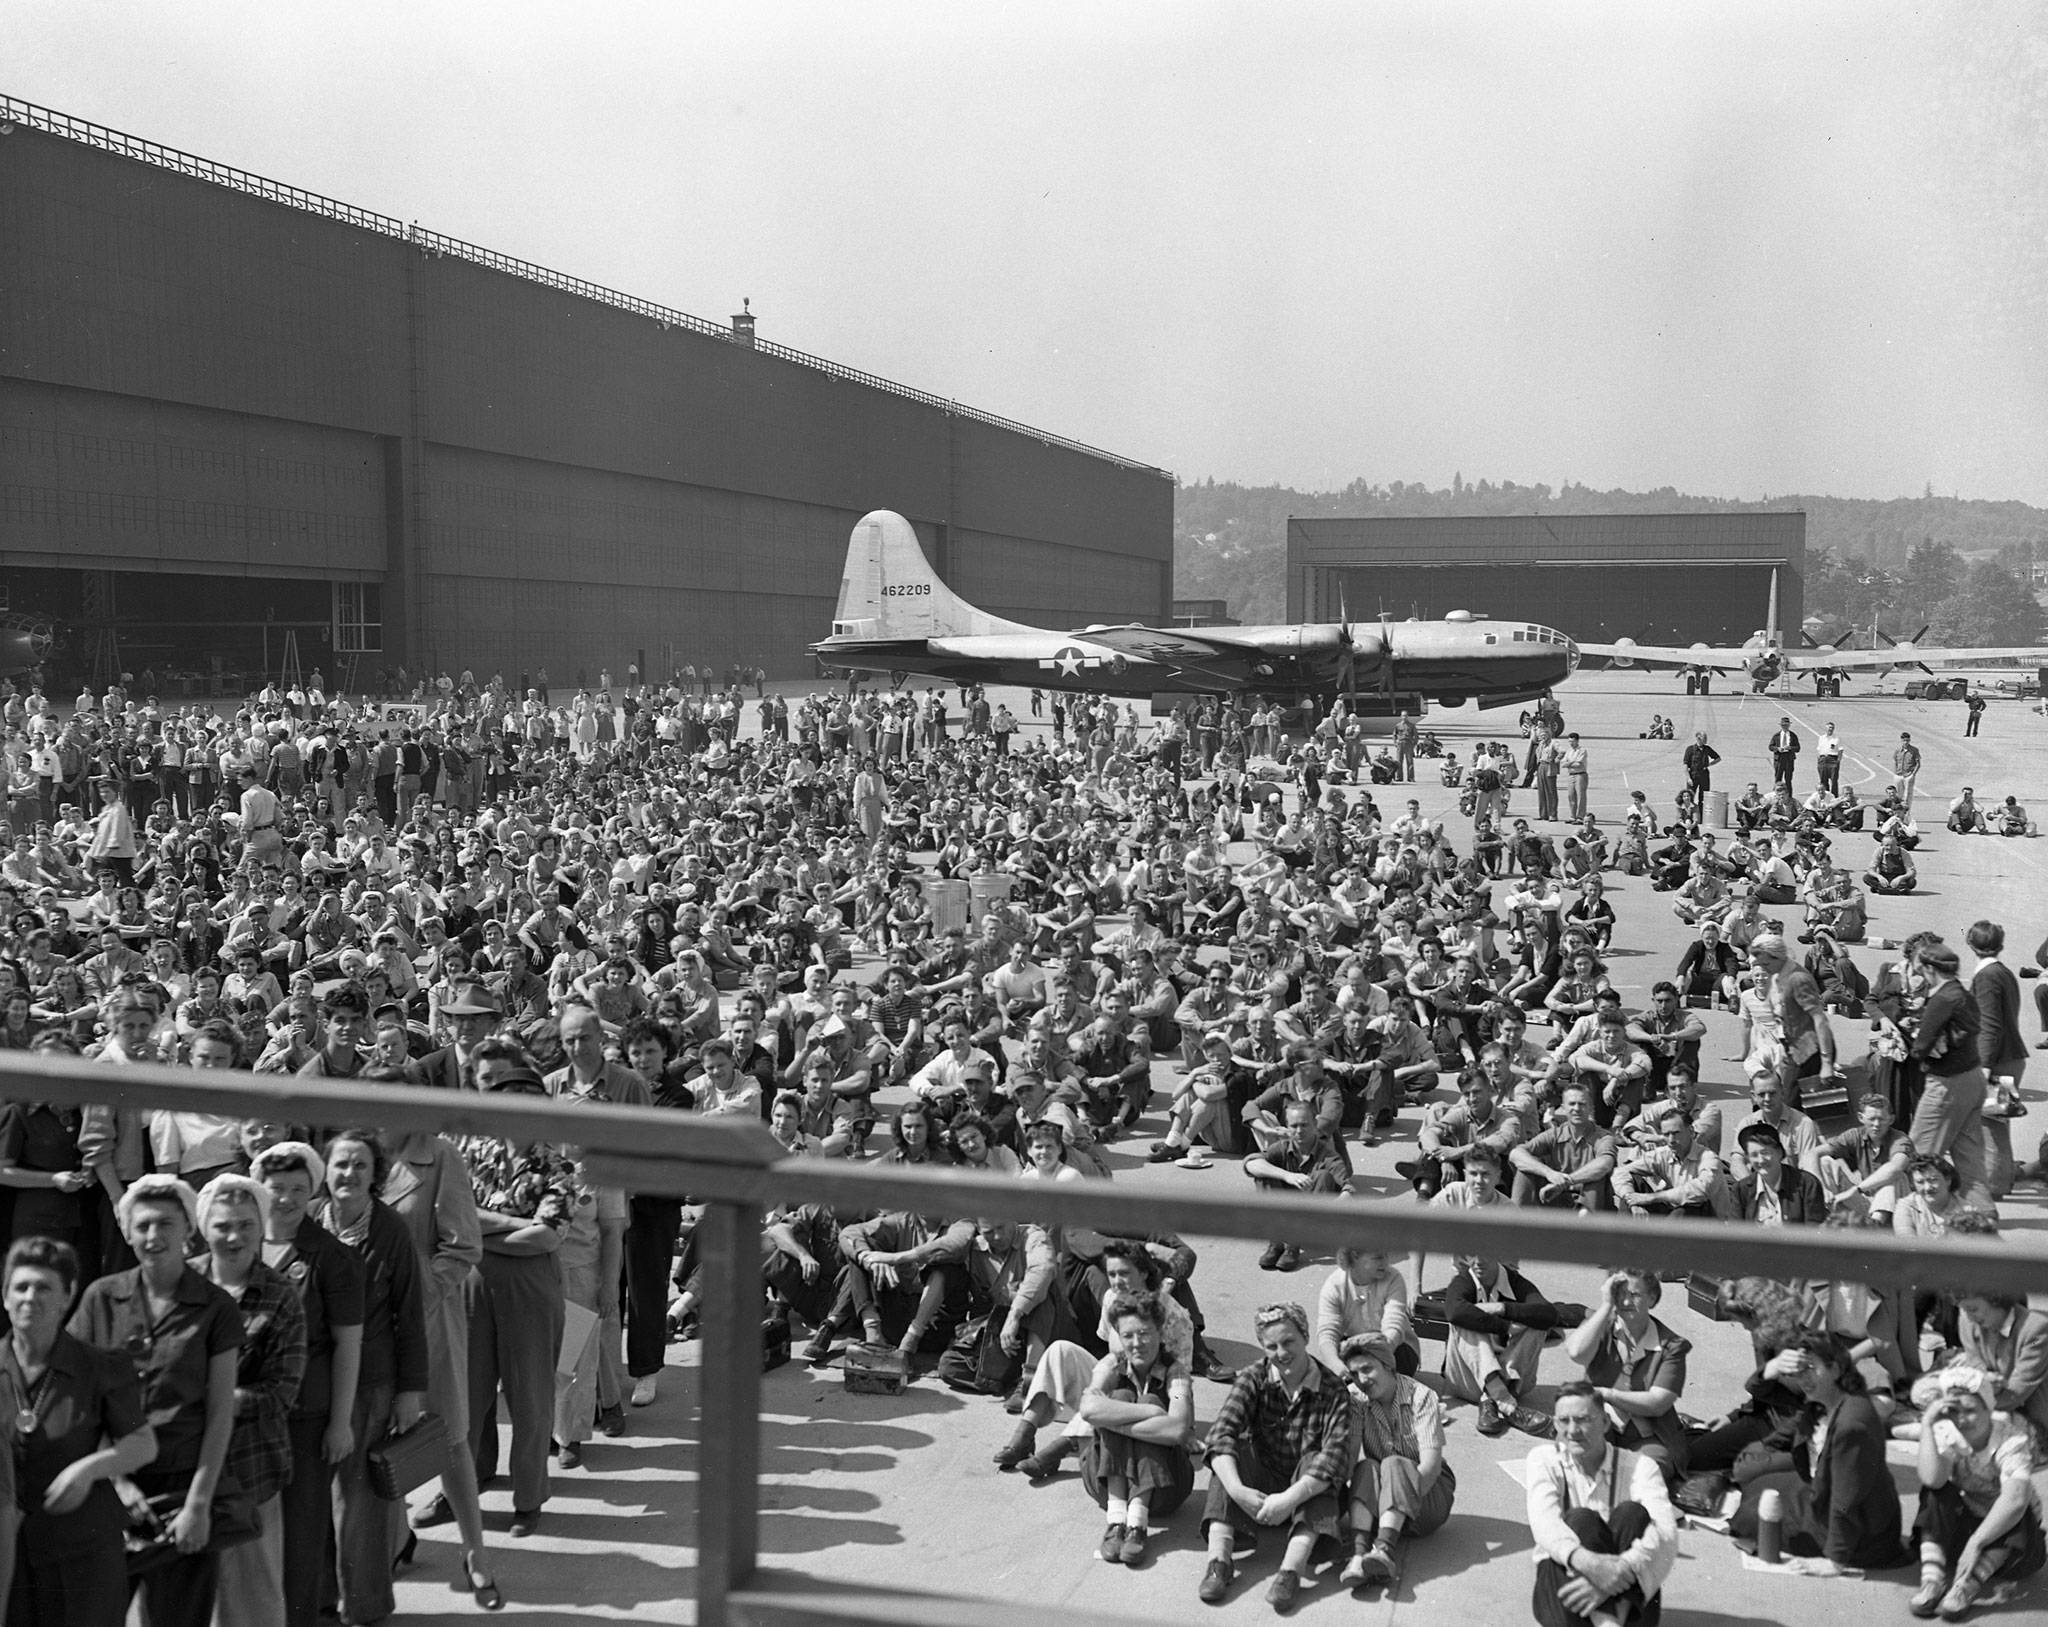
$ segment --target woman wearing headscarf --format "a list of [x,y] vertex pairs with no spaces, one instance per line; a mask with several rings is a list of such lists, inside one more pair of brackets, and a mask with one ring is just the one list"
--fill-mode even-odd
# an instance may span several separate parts
[[100,1279],[84,1289],[68,1330],[87,1345],[132,1356],[141,1375],[145,1413],[156,1432],[157,1455],[147,1468],[132,1475],[135,1486],[167,1517],[172,1552],[133,1583],[151,1627],[209,1627],[215,1605],[220,1553],[212,1544],[214,1511],[235,1420],[238,1359],[245,1332],[236,1300],[185,1263],[187,1246],[199,1229],[198,1197],[175,1175],[144,1175],[126,1188],[115,1214],[138,1265]]
[[1409,1538],[1429,1535],[1447,1522],[1455,1496],[1456,1480],[1444,1457],[1445,1436],[1441,1401],[1434,1390],[1400,1371],[1400,1348],[1379,1332],[1367,1331],[1344,1338],[1338,1352],[1350,1384],[1359,1431],[1358,1452],[1350,1483],[1350,1517],[1354,1554],[1341,1576],[1345,1585],[1356,1588],[1378,1582],[1389,1595],[1398,1588],[1401,1574],[1401,1544]]
[[218,1589],[212,1617],[214,1627],[274,1627],[284,1615],[284,1550],[281,1492],[293,1469],[288,1416],[298,1393],[306,1361],[306,1321],[295,1286],[263,1262],[262,1247],[270,1210],[267,1190],[248,1177],[230,1173],[217,1176],[198,1194],[199,1220],[208,1251],[193,1263],[195,1272],[222,1290],[239,1308],[243,1329],[234,1390],[235,1423],[223,1476],[255,1507],[258,1529],[255,1539],[226,1548],[220,1555]]
[[305,1323],[306,1359],[301,1384],[287,1420],[292,1472],[279,1500],[284,1574],[283,1619],[287,1627],[314,1627],[326,1591],[334,1470],[354,1452],[353,1418],[358,1386],[364,1322],[363,1270],[357,1255],[308,1216],[308,1206],[325,1184],[324,1164],[312,1147],[301,1141],[281,1141],[261,1150],[251,1162],[251,1175],[270,1196],[263,1241],[263,1263],[297,1292]]
[[1914,1528],[1921,1564],[1921,1586],[1908,1603],[1915,1616],[1961,1619],[1995,1581],[2016,1581],[2040,1571],[2047,1557],[2040,1510],[2031,1480],[2038,1460],[2026,1418],[1994,1415],[1995,1380],[1981,1369],[1958,1364],[1926,1377],[1917,1392],[1926,1402],[1916,1464],[1921,1487]]

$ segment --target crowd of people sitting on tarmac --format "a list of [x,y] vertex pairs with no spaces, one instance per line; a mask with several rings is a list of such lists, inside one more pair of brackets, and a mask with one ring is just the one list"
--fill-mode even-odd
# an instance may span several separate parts
[[[763,1119],[792,1155],[973,1168],[1041,1182],[1108,1178],[1135,1156],[1196,1173],[1229,1159],[1258,1187],[1346,1198],[1382,1146],[1416,1201],[1446,1209],[1525,1205],[1771,1226],[1886,1227],[1907,1239],[1996,1233],[2000,1198],[2040,1168],[2010,1150],[2027,1045],[1999,925],[1870,938],[1912,876],[1914,755],[1875,816],[1873,860],[1834,860],[1866,812],[1835,787],[1796,802],[1783,755],[1772,794],[1745,793],[1728,838],[1704,825],[1716,750],[1696,736],[1669,818],[1639,789],[1608,827],[1592,811],[1590,751],[1546,700],[1517,741],[1443,759],[1457,819],[1371,786],[1412,780],[1430,742],[1405,718],[1376,752],[1357,717],[1205,703],[1153,721],[1097,696],[1033,694],[1030,725],[975,690],[745,695],[738,682],[644,682],[567,695],[463,673],[401,712],[294,687],[225,714],[110,688],[61,714],[34,691],[5,698],[13,749],[0,1046],[97,1058],[511,1092]],[[1768,1503],[1788,1553],[1819,1574],[1918,1565],[1912,1612],[1957,1620],[2042,1566],[2032,1474],[2048,1423],[2048,1319],[2015,1297],[1742,1278],[1687,1286],[1753,1339],[1754,1372],[1739,1394],[1687,1393],[1687,1343],[1658,1318],[1659,1276],[1614,1273],[1592,1307],[1554,1301],[1512,1261],[1457,1258],[1441,1291],[1360,1235],[1309,1294],[1255,1312],[1256,1361],[1234,1372],[1212,1346],[1186,1241],[789,1204],[763,1233],[773,1345],[927,1373],[1008,1408],[996,1467],[1043,1481],[1071,1458],[1107,1522],[1100,1557],[1131,1566],[1204,1473],[1205,1602],[1227,1597],[1245,1544],[1284,1534],[1270,1602],[1291,1608],[1319,1543],[1339,1544],[1349,1586],[1396,1588],[1411,1546],[1453,1517],[1445,1408],[1469,1403],[1481,1434],[1526,1433],[1541,1621],[1651,1622],[1677,1547],[1675,1508],[1753,1545]],[[500,1606],[477,1497],[505,1463],[515,1539],[542,1527],[555,1475],[656,1398],[668,1344],[695,1333],[702,1295],[691,1211],[679,1202],[591,1186],[565,1148],[379,1132],[370,1103],[352,1128],[17,1102],[0,1111],[0,1188],[9,1198],[0,1412],[13,1622],[115,1623],[139,1586],[153,1623],[378,1621],[414,1543],[370,1485],[369,1449],[431,1412],[446,1430],[440,1489],[410,1523],[460,1527],[460,1586]],[[1634,1010],[1609,981],[1618,891],[1642,877],[1698,936]],[[1731,1127],[1700,1086],[1709,1011],[1739,1016],[1748,1102]],[[1918,1516],[1905,1528],[1883,1450],[1893,1434],[1917,1440]],[[1557,1339],[1574,1379],[1532,1406],[1541,1352]],[[598,1328],[561,1384],[555,1369],[570,1311]],[[1860,1077],[1854,1122],[1825,1136],[1812,1114]],[[162,1528],[131,1582],[126,1509]],[[1282,1238],[1258,1262],[1284,1276],[1308,1257]],[[1194,1381],[1215,1385],[1214,1418],[1198,1434]]]

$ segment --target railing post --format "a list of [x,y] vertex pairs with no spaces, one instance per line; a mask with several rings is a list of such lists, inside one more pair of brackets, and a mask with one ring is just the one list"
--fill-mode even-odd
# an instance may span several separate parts
[[698,1627],[728,1627],[727,1594],[750,1579],[757,1560],[763,1293],[760,1258],[762,1213],[755,1202],[713,1201],[697,1224],[704,1290],[702,1359],[699,1392],[698,1511],[696,1597]]

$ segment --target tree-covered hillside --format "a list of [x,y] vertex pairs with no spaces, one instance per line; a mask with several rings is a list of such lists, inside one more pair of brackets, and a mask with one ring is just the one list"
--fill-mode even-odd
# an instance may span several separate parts
[[1225,599],[1241,621],[1283,620],[1285,529],[1289,516],[1318,517],[1713,512],[1798,509],[1808,514],[1807,615],[1866,630],[1874,618],[1888,633],[1906,637],[1931,622],[1929,638],[1958,644],[2033,642],[2041,636],[2043,616],[2028,577],[2035,560],[2048,564],[2048,511],[2019,503],[1943,498],[1929,491],[1918,498],[1877,500],[1791,494],[1748,502],[1693,496],[1667,488],[1644,493],[1456,479],[1449,489],[1397,482],[1382,486],[1359,480],[1339,491],[1312,493],[1207,480],[1180,486],[1176,506],[1176,597]]

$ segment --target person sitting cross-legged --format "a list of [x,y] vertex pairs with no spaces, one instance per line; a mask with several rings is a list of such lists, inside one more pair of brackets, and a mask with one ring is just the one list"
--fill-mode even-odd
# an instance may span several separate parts
[[[1293,1097],[1284,1106],[1285,1138],[1244,1160],[1243,1172],[1266,1190],[1337,1195],[1350,1194],[1352,1171],[1341,1143],[1321,1130],[1312,1103]],[[1258,1261],[1262,1269],[1294,1270],[1303,1262],[1303,1251],[1296,1246],[1277,1241],[1270,1243]]]
[[1462,1256],[1445,1296],[1447,1329],[1444,1377],[1448,1394],[1479,1404],[1478,1430],[1486,1436],[1501,1436],[1510,1426],[1541,1437],[1549,1432],[1550,1421],[1522,1403],[1535,1385],[1540,1354],[1547,1332],[1558,1325],[1558,1309],[1509,1263]]
[[1993,1413],[1995,1379],[1980,1369],[1958,1364],[1929,1375],[1915,1390],[1932,1393],[1923,1413],[1917,1464],[1921,1490],[1913,1533],[1919,1547],[1921,1586],[1908,1602],[1915,1616],[1961,1620],[1995,1581],[2016,1581],[2040,1571],[2047,1557],[2040,1510],[2032,1479],[2038,1460],[2026,1418]]
[[[1098,1361],[1092,1350],[1070,1340],[1056,1340],[1047,1347],[1033,1370],[1015,1431],[992,1459],[1001,1471],[1020,1470],[1033,1482],[1053,1476],[1064,1458],[1082,1451],[1093,1429],[1079,1409]],[[1162,1290],[1161,1265],[1140,1241],[1111,1238],[1105,1243],[1098,1258],[1105,1282],[1097,1336],[1111,1357],[1123,1351],[1118,1315],[1124,1304],[1144,1293],[1159,1296],[1159,1324],[1165,1355],[1179,1372],[1193,1372],[1196,1338],[1189,1312]],[[1071,1423],[1043,1448],[1037,1445],[1037,1433],[1063,1411],[1073,1414]]]
[[1285,1528],[1286,1551],[1266,1598],[1281,1613],[1293,1607],[1319,1538],[1340,1539],[1337,1488],[1349,1482],[1352,1432],[1351,1404],[1346,1386],[1310,1355],[1308,1315],[1299,1304],[1281,1303],[1259,1308],[1252,1320],[1263,1358],[1239,1372],[1206,1441],[1210,1480],[1202,1518],[1209,1556],[1198,1595],[1204,1603],[1221,1604],[1235,1578],[1234,1547],[1239,1536],[1256,1542],[1262,1529]]
[[1193,1428],[1192,1374],[1164,1347],[1161,1298],[1147,1290],[1121,1298],[1114,1313],[1121,1349],[1102,1358],[1096,1366],[1079,1404],[1079,1417],[1093,1428],[1082,1455],[1083,1484],[1107,1516],[1108,1524],[1098,1552],[1105,1561],[1133,1566],[1143,1560],[1151,1516],[1168,1516],[1184,1502],[1194,1486],[1194,1467],[1187,1446]]
[[1399,1370],[1397,1347],[1379,1333],[1358,1333],[1346,1339],[1339,1349],[1354,1397],[1360,1437],[1349,1491],[1354,1554],[1342,1573],[1343,1584],[1355,1589],[1378,1583],[1388,1594],[1399,1586],[1402,1546],[1408,1539],[1427,1536],[1443,1526],[1451,1513],[1456,1487],[1455,1476],[1444,1458],[1445,1436],[1441,1401],[1433,1389]]
[[1611,1182],[1617,1203],[1624,1212],[1635,1216],[1678,1215],[1709,1220],[1720,1214],[1726,1202],[1726,1178],[1719,1155],[1696,1137],[1691,1119],[1683,1107],[1667,1100],[1660,1106],[1654,1135],[1639,1134],[1630,1152],[1616,1170]]
[[1522,1206],[1576,1206],[1593,1212],[1612,1207],[1611,1177],[1617,1163],[1613,1138],[1596,1125],[1590,1087],[1573,1083],[1560,1094],[1558,1123],[1510,1150],[1509,1159],[1515,1170],[1514,1201]]
[[1677,1556],[1676,1516],[1657,1463],[1608,1439],[1608,1416],[1591,1384],[1574,1380],[1559,1387],[1553,1413],[1556,1442],[1533,1447],[1526,1464],[1526,1505],[1537,1567],[1532,1602],[1534,1619],[1544,1627],[1652,1627],[1661,1619],[1661,1590]]

